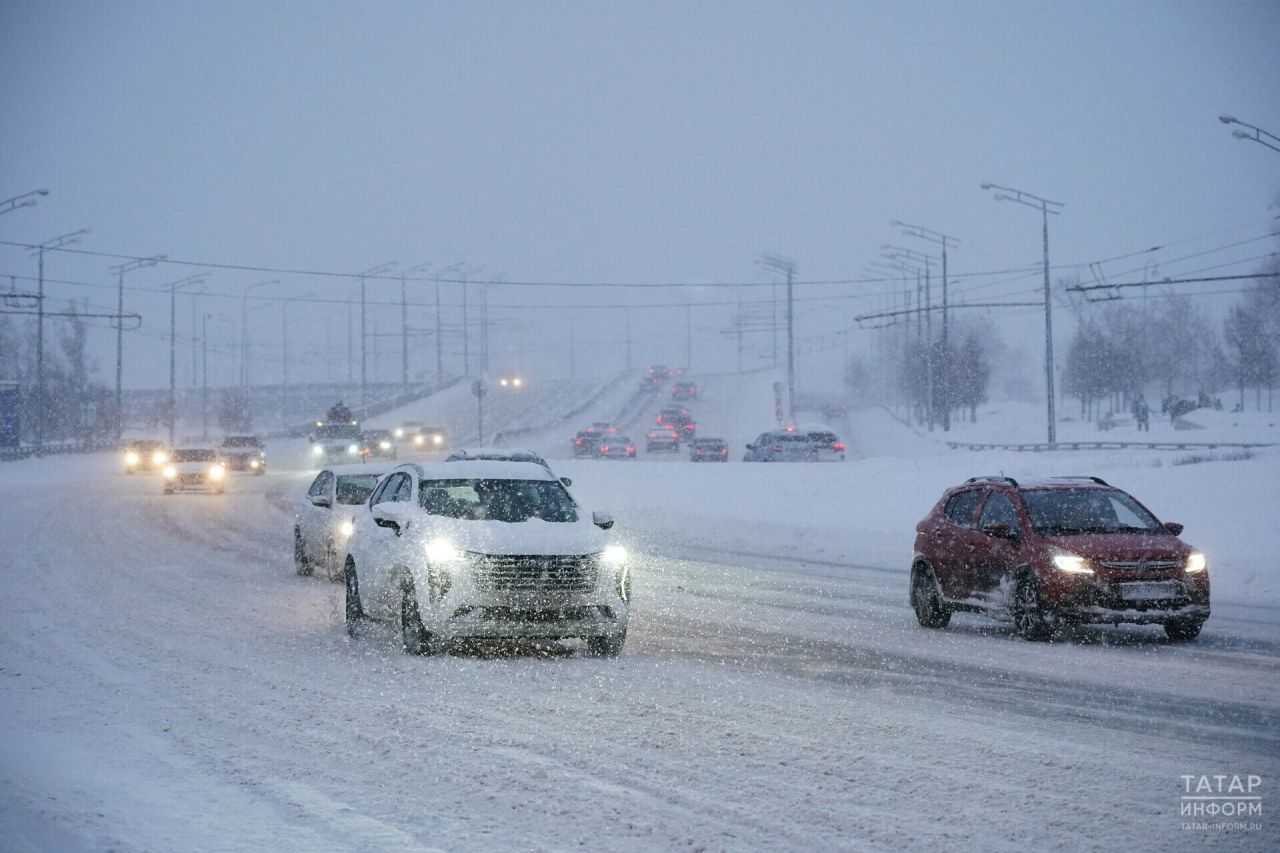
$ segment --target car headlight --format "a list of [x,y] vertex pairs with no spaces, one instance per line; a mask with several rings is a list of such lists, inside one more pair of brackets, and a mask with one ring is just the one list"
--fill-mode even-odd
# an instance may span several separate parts
[[348,454],[354,455],[359,453],[359,446],[355,444],[350,444],[347,449]]
[[322,455],[324,451],[323,447],[319,445],[312,446],[312,453],[314,456],[318,456]]
[[1207,566],[1207,562],[1204,554],[1198,551],[1193,551],[1188,557],[1184,569],[1185,573],[1190,574],[1204,572]]
[[397,428],[394,433],[396,438],[404,438],[404,430],[400,428]]
[[624,562],[627,557],[626,549],[620,545],[610,545],[605,548],[601,554],[601,558],[603,562],[611,564],[618,564]]
[[426,439],[421,435],[414,435],[414,443],[418,445],[422,445]]
[[434,565],[446,565],[458,562],[462,557],[462,552],[448,540],[443,538],[437,538],[427,543],[425,550],[429,562]]
[[225,475],[225,468],[219,464],[212,466],[209,470],[208,475],[211,480],[217,481],[222,480]]
[[163,476],[167,479],[175,479],[177,476],[177,472],[175,467],[170,465],[165,467],[162,472]]
[[250,467],[255,469],[260,466],[260,460],[256,459],[250,461]]
[[443,443],[443,437],[437,434],[432,437],[433,443],[439,445]]
[[163,465],[168,462],[168,454],[162,451],[156,451],[152,457],[153,464],[158,466]]
[[339,534],[345,539],[350,537],[354,532],[355,527],[352,520],[348,519],[343,521],[339,526]]
[[1050,553],[1052,562],[1055,568],[1066,573],[1079,574],[1094,574],[1094,570],[1088,566],[1085,558],[1067,551],[1052,549]]
[[131,466],[135,466],[139,464],[140,458],[138,453],[131,451],[125,454],[125,460],[127,465]]
[[390,442],[386,441],[381,441],[379,444],[380,449],[385,450],[389,450],[391,446]]

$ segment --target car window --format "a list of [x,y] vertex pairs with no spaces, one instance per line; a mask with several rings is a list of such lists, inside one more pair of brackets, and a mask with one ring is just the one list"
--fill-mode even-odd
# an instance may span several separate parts
[[313,496],[322,496],[327,493],[329,482],[333,477],[332,473],[326,470],[321,472],[315,479],[308,491],[308,495]]
[[394,480],[394,475],[383,480],[374,490],[369,500],[369,506],[375,506],[389,499],[387,496],[388,488]]
[[412,479],[406,474],[402,473],[397,475],[399,479],[397,483],[393,486],[388,488],[388,494],[393,502],[409,502],[412,489]]
[[1091,488],[1047,488],[1024,490],[1023,497],[1033,528],[1038,532],[1048,534],[1095,533],[1110,533],[1132,531],[1155,533],[1163,530],[1158,521],[1145,510],[1129,495],[1119,490]]
[[177,463],[186,462],[213,462],[217,460],[217,455],[215,451],[209,450],[184,449],[184,450],[175,450],[171,460]]
[[559,481],[488,479],[459,480],[426,480],[420,486],[419,503],[428,514],[460,519],[496,521],[518,523],[538,519],[549,522],[576,522],[578,518],[576,505]]
[[378,483],[378,474],[357,474],[355,475],[344,475],[337,478],[336,491],[336,501],[341,504],[350,505],[358,505],[368,499]]
[[974,512],[981,494],[978,489],[970,489],[953,495],[948,501],[944,510],[945,516],[952,522],[960,526],[969,527],[973,525]]
[[979,529],[991,523],[1003,523],[1008,525],[1011,531],[1017,532],[1020,527],[1016,510],[1010,498],[1002,492],[992,491],[983,507],[979,522]]

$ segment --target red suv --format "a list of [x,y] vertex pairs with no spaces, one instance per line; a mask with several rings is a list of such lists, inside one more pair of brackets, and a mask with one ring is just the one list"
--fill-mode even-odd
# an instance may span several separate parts
[[977,477],[947,491],[917,527],[909,599],[922,627],[945,628],[954,611],[971,611],[1011,620],[1025,639],[1047,639],[1058,623],[1160,623],[1171,641],[1196,639],[1210,612],[1210,582],[1204,555],[1179,540],[1182,524],[1162,523],[1133,497],[1095,477],[1067,477],[1021,484],[1009,477]]

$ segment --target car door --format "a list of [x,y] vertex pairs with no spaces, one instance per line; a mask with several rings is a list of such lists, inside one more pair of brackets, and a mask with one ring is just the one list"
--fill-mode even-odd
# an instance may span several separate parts
[[972,545],[971,540],[976,510],[983,493],[982,488],[973,488],[958,492],[949,498],[944,506],[942,515],[934,521],[931,529],[927,529],[931,542],[929,558],[944,595],[948,598],[957,600],[967,598],[972,590],[968,568],[968,552]]
[[[1003,577],[1011,576],[1018,563],[1021,551],[1022,531],[1019,516],[1012,499],[1004,491],[993,489],[981,507],[976,531],[975,556],[970,570],[972,587],[979,595],[993,595],[996,603],[1003,598],[996,593]],[[995,524],[1007,525],[1008,535],[994,535],[987,526]]]
[[409,502],[412,492],[412,479],[406,471],[392,472],[374,495],[375,501],[371,505],[372,524],[370,540],[373,545],[368,569],[375,600],[375,607],[389,608],[396,599],[391,583],[395,576],[395,568],[403,563],[405,554],[404,525],[410,521]]
[[[327,533],[333,498],[333,484],[336,479],[331,471],[324,470],[317,476],[308,492],[307,498],[302,508],[300,526],[307,558],[317,559],[321,555]],[[329,507],[319,506],[313,503],[313,498],[326,498],[329,502]]]

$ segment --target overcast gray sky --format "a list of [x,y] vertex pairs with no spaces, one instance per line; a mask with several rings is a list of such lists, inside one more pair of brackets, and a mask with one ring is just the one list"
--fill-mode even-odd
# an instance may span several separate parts
[[[1280,134],[1280,2],[513,3],[18,3],[0,4],[0,198],[48,186],[40,205],[0,216],[0,240],[35,243],[87,226],[84,250],[239,264],[356,272],[382,262],[466,261],[509,279],[636,282],[762,280],[752,260],[764,249],[793,256],[804,278],[859,277],[885,241],[901,242],[889,220],[914,222],[960,237],[950,268],[960,274],[1039,262],[1038,215],[979,191],[982,180],[1012,185],[1067,204],[1051,225],[1054,261],[1081,263],[1184,240],[1162,260],[1264,235],[1280,183],[1280,153],[1234,138],[1215,118],[1224,111]],[[494,289],[489,292],[497,318],[505,305],[734,299],[738,293]],[[129,306],[144,313],[146,335],[131,335],[128,385],[163,383],[167,302],[131,291]],[[108,258],[59,255],[48,260],[50,278],[109,285]],[[280,275],[285,284],[258,293],[349,296],[351,283]],[[1169,274],[1236,259],[1235,273],[1275,242],[1255,241],[1223,254],[1161,268]],[[298,314],[314,337],[346,337],[345,315],[302,306]],[[620,312],[582,312],[578,332],[601,347],[619,328]],[[207,282],[210,293],[232,294],[273,274],[218,271]],[[0,274],[33,276],[36,263],[21,249],[0,245]],[[50,296],[114,305],[112,290],[50,284]],[[720,347],[725,311],[706,309],[695,322],[706,347]],[[196,270],[171,266],[132,273],[130,286],[153,287]],[[645,333],[653,341],[682,314],[650,310]],[[95,350],[108,381],[115,337],[96,330]],[[979,277],[983,295],[1002,296],[1036,285],[1034,276],[1007,287]],[[277,309],[255,313],[260,339],[279,327]],[[553,372],[564,368],[545,348],[523,358]],[[637,359],[658,360],[683,337],[637,351]],[[239,303],[209,299],[206,309],[238,316]],[[811,318],[810,331],[835,328],[823,315]],[[566,313],[537,312],[541,322],[563,323]],[[264,360],[263,380],[280,369]],[[377,292],[398,298],[398,285]]]

